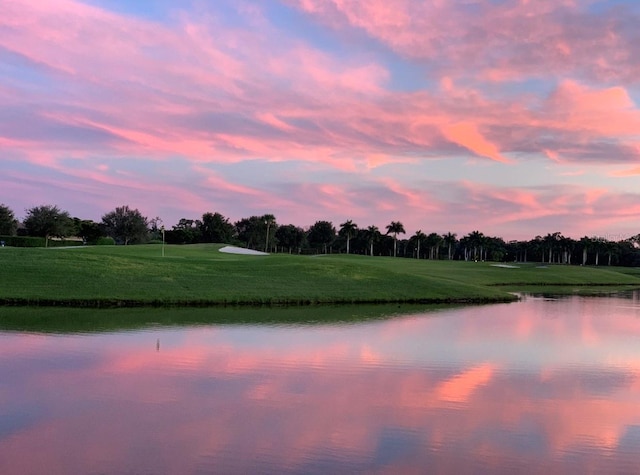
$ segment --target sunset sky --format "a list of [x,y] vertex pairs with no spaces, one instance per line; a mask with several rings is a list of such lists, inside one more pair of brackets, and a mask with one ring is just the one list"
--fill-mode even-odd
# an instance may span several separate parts
[[310,225],[321,219],[383,228],[393,220],[403,221],[408,236],[416,231],[465,234],[474,230],[508,239],[526,239],[556,231],[575,238],[592,234],[618,240],[640,232],[640,1],[630,0],[213,0],[0,0],[0,200],[23,219],[27,207],[54,203],[74,216],[96,220],[115,207],[127,204],[171,227],[181,218],[198,218],[206,211],[218,211],[233,221],[255,214],[273,213],[280,224]]

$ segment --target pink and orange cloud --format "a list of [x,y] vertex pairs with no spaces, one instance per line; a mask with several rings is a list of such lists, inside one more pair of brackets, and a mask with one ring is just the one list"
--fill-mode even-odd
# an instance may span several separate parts
[[[0,0],[0,68],[0,152],[0,201],[19,211],[39,203],[54,202],[78,216],[95,219],[124,201],[169,223],[215,210],[235,219],[262,212],[274,213],[280,221],[306,226],[318,218],[336,221],[357,217],[361,225],[387,225],[379,219],[404,221],[406,228],[463,233],[479,228],[487,234],[517,238],[558,230],[574,236],[596,231],[627,233],[631,228],[620,208],[597,207],[583,199],[597,192],[634,210],[640,197],[629,182],[640,162],[639,60],[634,24],[640,15],[636,2],[465,2],[385,1],[299,0],[199,3],[159,6],[152,10],[136,4],[117,8],[109,2],[73,0],[35,1]],[[494,196],[515,190],[515,197],[546,195],[532,207],[515,200],[517,212],[473,205],[461,191],[472,186]],[[564,190],[572,190],[572,222],[555,220]],[[435,204],[419,204],[411,197],[426,191]],[[81,199],[81,188],[92,190],[89,199]],[[171,194],[164,200],[151,199],[162,191]],[[565,167],[580,166],[581,173],[568,173]],[[376,205],[368,207],[367,198],[374,193]],[[98,198],[118,195],[117,203]],[[599,183],[595,175],[607,176],[607,184]],[[431,182],[444,192],[425,189]],[[297,190],[291,197],[281,190]]]

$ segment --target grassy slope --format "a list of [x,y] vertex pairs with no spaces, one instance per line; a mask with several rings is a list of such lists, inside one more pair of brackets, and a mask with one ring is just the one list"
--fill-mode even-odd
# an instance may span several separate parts
[[[640,270],[632,268],[549,265],[544,265],[533,263],[519,264],[510,264],[517,268],[498,267],[493,263],[454,261],[427,261],[412,259],[375,258],[370,260],[370,265],[381,268],[418,275],[427,275],[438,276],[453,282],[461,281],[471,284],[485,286],[509,287],[518,286],[565,286],[640,285]],[[357,258],[356,256],[330,256],[329,259],[342,261]]]
[[173,304],[368,302],[391,301],[485,301],[509,298],[498,286],[565,285],[640,285],[640,276],[622,273],[615,269],[552,266],[542,269],[532,265],[516,269],[503,269],[483,263],[432,261],[354,256],[323,256],[319,257],[276,255],[260,257],[218,253],[219,245],[166,246],[166,257],[162,259],[159,245],[119,247],[108,246],[70,249],[36,249],[2,248],[0,254],[3,278],[0,287],[0,301],[18,303],[68,303],[126,301],[130,304],[140,303]]

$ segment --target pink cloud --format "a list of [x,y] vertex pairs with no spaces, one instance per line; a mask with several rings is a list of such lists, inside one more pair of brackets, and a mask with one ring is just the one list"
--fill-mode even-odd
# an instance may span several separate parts
[[[286,1],[341,46],[333,49],[271,23],[264,4],[245,3],[237,12],[242,25],[226,24],[213,5],[201,4],[194,10],[175,9],[164,23],[137,18],[71,0],[50,2],[2,0],[0,48],[28,65],[47,88],[14,79],[1,80],[0,149],[9,152],[0,186],[18,196],[25,194],[6,177],[19,177],[30,191],[42,185],[35,198],[73,203],[72,192],[94,192],[92,213],[101,214],[117,204],[107,202],[116,192],[126,200],[145,202],[155,216],[153,195],[160,189],[172,194],[175,205],[163,204],[164,212],[198,215],[214,205],[239,218],[270,206],[279,209],[283,220],[301,220],[358,218],[361,223],[401,219],[412,228],[465,231],[485,225],[500,233],[536,234],[542,220],[552,229],[564,222],[576,227],[566,233],[621,226],[635,208],[634,197],[615,190],[593,191],[585,183],[549,168],[549,184],[518,186],[517,170],[503,165],[546,157],[551,165],[580,162],[584,171],[591,164],[628,164],[627,170],[606,172],[614,176],[634,176],[640,155],[637,136],[640,114],[634,100],[639,69],[632,35],[624,25],[624,10],[606,9],[598,18],[578,2],[453,2],[313,0]],[[288,164],[299,176],[280,176],[282,168],[257,180],[226,177],[223,167],[253,163]],[[439,187],[439,194],[421,187],[418,176],[404,177],[410,167],[428,174],[432,160],[451,163],[459,175],[445,187],[435,178],[427,184]],[[474,181],[477,163],[495,165],[495,176],[515,185],[503,188]],[[136,169],[101,165],[132,159],[145,162]],[[416,72],[394,71],[395,61],[416,68]],[[163,172],[177,159],[184,161],[184,167]],[[404,88],[401,80],[415,80],[423,86]],[[541,93],[535,81],[545,83]]]
[[635,167],[630,169],[624,170],[614,171],[610,172],[610,176],[619,177],[629,177],[633,176],[638,175],[640,174],[640,167]]
[[468,123],[458,123],[444,128],[444,134],[453,142],[457,143],[478,155],[493,159],[499,162],[510,162],[502,156],[497,146],[486,139],[478,130],[475,124],[466,122]]
[[[374,0],[366,3],[344,0],[289,0],[291,4],[335,29],[358,28],[403,56],[425,61],[439,60],[439,67],[462,75],[469,64],[474,65],[474,72],[480,71],[480,76],[500,81],[507,80],[526,74],[537,76],[551,72],[558,74],[569,74],[573,71],[586,72],[596,78],[619,78],[633,81],[637,76],[638,67],[630,59],[635,51],[631,32],[618,27],[624,22],[626,12],[624,8],[610,8],[598,13],[588,11],[589,2],[576,2],[572,0],[553,2],[477,2],[472,5],[464,3],[401,0],[394,2],[392,7],[383,0]],[[590,45],[598,45],[596,52]]]

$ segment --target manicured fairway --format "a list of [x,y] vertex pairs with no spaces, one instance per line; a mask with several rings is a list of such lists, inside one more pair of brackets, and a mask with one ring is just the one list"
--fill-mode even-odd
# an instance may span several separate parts
[[640,277],[621,272],[617,269],[568,266],[554,266],[542,267],[531,264],[510,268],[495,267],[489,263],[434,261],[346,255],[312,256],[271,255],[267,256],[245,256],[218,252],[221,245],[166,246],[164,258],[159,244],[139,246],[104,246],[67,249],[41,249],[1,248],[0,253],[3,279],[0,288],[0,301],[5,304],[26,305],[116,306],[157,305],[201,306],[221,304],[291,304],[393,302],[463,302],[502,301],[514,298],[504,288],[511,290],[528,286],[640,286]]

